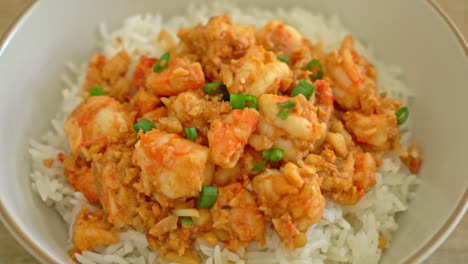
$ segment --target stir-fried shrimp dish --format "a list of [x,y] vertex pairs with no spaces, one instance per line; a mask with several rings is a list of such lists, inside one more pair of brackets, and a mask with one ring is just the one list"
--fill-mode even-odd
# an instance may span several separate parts
[[[278,20],[272,20],[258,30],[250,25],[233,23],[229,14],[212,17],[207,23],[180,29],[176,39],[163,30],[159,40],[165,43],[166,52],[155,58],[144,54],[135,64],[125,46],[115,56],[93,55],[88,65],[85,83],[79,95],[84,99],[67,118],[64,127],[70,151],[61,155],[65,176],[74,189],[84,195],[94,208],[83,207],[74,220],[70,255],[120,242],[119,232],[130,229],[144,231],[150,249],[160,252],[161,259],[185,264],[200,263],[194,247],[197,240],[203,240],[209,245],[224,244],[227,250],[242,256],[251,242],[265,244],[265,234],[270,231],[275,232],[284,246],[292,252],[303,247],[309,242],[305,232],[321,220],[327,202],[348,206],[358,204],[376,184],[376,173],[385,155],[397,154],[412,173],[418,173],[423,157],[417,141],[407,146],[401,143],[400,125],[407,121],[409,110],[403,103],[380,91],[375,67],[355,49],[353,35],[346,35],[339,48],[327,52],[322,41],[306,38],[296,29]],[[386,241],[383,235],[378,240]]]

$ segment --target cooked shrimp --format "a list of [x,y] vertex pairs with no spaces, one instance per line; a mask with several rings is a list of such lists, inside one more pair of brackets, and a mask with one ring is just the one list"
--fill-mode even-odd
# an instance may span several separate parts
[[264,243],[265,223],[264,219],[255,202],[254,196],[239,183],[235,183],[227,186],[218,188],[218,197],[214,206],[211,210],[213,221],[213,227],[217,235],[218,239],[226,243],[229,249],[235,249],[240,246],[254,240]]
[[359,109],[361,105],[360,100],[366,96],[374,97],[376,85],[375,80],[375,71],[372,65],[367,62],[363,57],[358,56],[357,52],[353,49],[354,41],[353,37],[349,35],[344,39],[339,51],[334,50],[327,58],[325,61],[325,72],[336,84],[333,88],[333,92],[337,103],[343,108],[347,110],[352,110]]
[[[316,113],[317,109],[302,94],[293,98],[268,94],[264,94],[259,99],[259,111],[262,117],[257,128],[256,133],[267,137],[274,143],[273,146],[284,149],[284,159],[290,161],[296,161],[307,155],[308,151],[312,149],[314,141],[320,138],[325,132],[325,126],[320,124],[317,119]],[[281,108],[276,104],[289,100],[296,102],[297,104],[293,110],[285,120],[280,119],[277,115]]]
[[94,87],[99,86],[102,88],[106,95],[111,96],[120,101],[126,100],[130,94],[132,82],[127,78],[125,76],[131,61],[130,57],[126,51],[122,50],[113,57],[109,59],[102,55],[98,54],[94,54],[88,67],[84,89],[87,91]]
[[227,87],[231,94],[244,93],[256,96],[260,96],[267,93],[275,94],[281,91],[287,90],[292,81],[292,73],[287,64],[279,61],[274,53],[266,51],[260,46],[256,46],[249,49],[244,57],[238,60],[233,60],[230,65],[226,65],[222,67],[221,74],[223,82]]
[[173,97],[167,98],[163,98],[162,101],[167,107],[169,117],[177,118],[184,127],[195,127],[199,135],[205,137],[207,136],[211,123],[221,115],[229,113],[231,109],[229,102],[221,101],[219,97],[213,96],[211,97],[200,91],[187,91]]
[[347,112],[343,117],[346,129],[352,134],[354,135],[357,141],[365,144],[372,149],[376,151],[385,151],[394,148],[400,136],[399,133],[395,115],[377,114],[371,115],[367,115],[356,112]]
[[142,191],[148,196],[152,195],[156,198],[161,194],[171,199],[197,197],[201,189],[208,158],[208,148],[182,138],[174,134],[169,134],[157,129],[140,136],[140,139],[135,146],[135,152],[133,158],[133,162],[142,169],[140,182],[142,187]]
[[233,168],[242,154],[244,148],[247,143],[250,136],[255,129],[260,117],[259,113],[255,110],[247,108],[243,110],[234,110],[222,119],[218,119],[213,122],[208,133],[208,137],[210,149],[210,157],[215,164],[225,168]]
[[156,62],[157,62],[157,58],[150,58],[146,56],[142,56],[135,68],[133,73],[132,76],[132,83],[135,87],[140,88],[145,87],[146,81],[147,76],[153,71],[153,68]]
[[66,176],[69,182],[74,188],[76,190],[82,193],[86,197],[89,202],[95,203],[99,203],[99,195],[95,179],[88,164],[84,160],[83,158],[75,159],[75,155],[65,155],[63,163],[65,176]]
[[[280,218],[285,215],[289,215],[292,220],[294,228],[304,233],[311,225],[321,220],[325,201],[320,189],[321,179],[314,173],[313,169],[306,167],[300,168],[293,163],[289,162],[279,170],[275,170],[269,169],[255,177],[252,182],[254,190],[261,205],[260,208],[266,215],[272,217],[273,219]],[[296,248],[295,244],[286,244],[292,248]]]
[[333,113],[334,109],[334,103],[333,90],[328,83],[322,80],[318,80],[314,82],[315,88],[314,95],[315,93],[315,104],[314,104],[317,108],[317,116],[320,123],[324,123],[328,125]]
[[353,153],[355,162],[354,166],[353,185],[360,189],[365,191],[369,189],[374,186],[376,182],[375,177],[376,163],[373,156],[369,153],[356,152]]
[[64,130],[68,137],[69,144],[72,151],[76,153],[78,151],[88,143],[94,140],[103,139],[110,141],[118,140],[124,133],[129,131],[131,126],[131,120],[120,103],[112,98],[105,96],[92,96],[87,99],[78,106],[70,115],[67,119],[64,125]]
[[186,58],[177,57],[169,59],[168,66],[163,71],[158,73],[154,72],[150,72],[146,80],[146,87],[155,94],[161,96],[169,96],[176,95],[184,91],[204,88],[205,80],[201,65],[197,62],[192,63]]
[[143,89],[139,89],[137,92],[130,101],[131,104],[138,112],[137,116],[142,116],[147,113],[152,111],[157,108],[160,104],[160,98],[148,92]]
[[222,65],[229,64],[231,59],[238,59],[242,57],[248,49],[255,45],[255,27],[239,24],[233,24],[230,14],[225,14],[221,16],[212,17],[208,23],[204,26],[200,24],[192,28],[183,28],[178,33],[181,42],[180,46],[183,48],[184,52],[196,57],[198,61],[202,64],[206,77],[211,80],[221,80],[219,75]]
[[120,239],[115,232],[111,230],[112,227],[110,223],[105,220],[105,212],[102,210],[95,212],[91,212],[84,205],[81,210],[76,217],[73,227],[72,241],[75,247],[71,253],[75,252],[80,253],[85,250],[90,250],[102,245],[107,245],[117,243],[121,240]]
[[298,49],[302,47],[303,43],[303,38],[301,34],[294,28],[288,25],[284,25],[281,21],[273,20],[267,24],[257,32],[256,36],[258,43],[262,45],[267,50],[272,51],[281,56],[290,57],[293,51]]

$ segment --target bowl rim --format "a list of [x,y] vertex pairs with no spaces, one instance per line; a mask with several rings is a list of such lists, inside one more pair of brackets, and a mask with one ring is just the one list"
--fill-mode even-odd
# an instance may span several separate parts
[[[447,238],[455,228],[468,209],[468,186],[455,208],[449,217],[442,226],[422,247],[418,249],[405,259],[403,263],[407,264],[420,263],[432,254]],[[33,239],[17,224],[13,216],[7,209],[2,200],[0,200],[0,219],[10,233],[26,250],[38,260],[43,263],[61,264],[55,260],[53,256],[44,251],[39,244],[35,243]],[[449,27],[452,32],[456,37],[460,45],[463,49],[468,60],[468,43],[457,26],[453,21],[435,0],[425,0],[444,21]],[[33,0],[10,24],[5,32],[0,38],[0,56],[8,44],[9,40],[18,29],[19,25],[22,23],[26,16],[40,0]]]

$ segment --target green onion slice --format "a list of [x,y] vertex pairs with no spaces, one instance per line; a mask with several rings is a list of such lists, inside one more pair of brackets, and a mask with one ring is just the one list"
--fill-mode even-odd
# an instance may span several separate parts
[[293,90],[290,95],[292,97],[294,97],[300,94],[302,94],[307,98],[305,99],[310,100],[315,88],[315,86],[304,80],[301,80],[298,84]]
[[[157,60],[153,68],[153,70],[155,73],[159,73],[163,71],[167,66],[169,62],[170,58],[170,53],[168,52],[166,52]],[[164,60],[164,64],[162,66],[161,64]]]
[[221,82],[213,82],[211,83],[205,84],[203,88],[204,92],[209,93],[207,94],[212,94],[217,93],[218,90],[214,89],[222,85],[224,84]]
[[264,169],[268,161],[266,160],[265,160],[261,162],[256,164],[253,166],[252,171],[257,172],[258,172]]
[[248,105],[249,108],[253,108],[258,110],[258,101],[257,97],[256,97],[252,95],[246,95],[246,101],[252,103],[249,107]]
[[284,155],[284,150],[280,148],[276,148],[272,150],[271,149],[270,158],[269,160],[275,162],[282,160]]
[[[231,94],[230,97],[230,102],[232,109],[243,109],[247,106],[249,108],[253,108],[258,110],[258,98],[252,95],[242,94]],[[246,104],[249,103],[249,105]]]
[[137,132],[139,132],[141,130],[145,133],[154,129],[155,128],[156,128],[155,126],[150,120],[146,119],[141,119],[136,123],[134,124],[133,129]]
[[278,60],[279,60],[287,64],[289,64],[289,58],[280,56],[278,56]]
[[264,150],[262,151],[262,155],[265,160],[270,161],[276,162],[282,160],[284,154],[284,150],[280,148],[273,148],[275,149]]
[[105,94],[102,88],[100,87],[102,86],[96,86],[92,88],[89,91],[90,95],[93,96],[100,96],[105,95]]
[[313,81],[324,78],[323,77],[323,69],[321,64],[319,60],[315,59],[314,59],[310,61],[307,66],[307,69],[311,71],[314,67],[318,67],[318,70],[316,75],[311,74],[310,77]]
[[408,107],[404,106],[405,107],[401,107],[395,114],[397,118],[397,124],[400,125],[401,125],[406,122],[407,118],[408,120],[409,112]]
[[189,225],[193,225],[193,219],[190,217],[181,217],[180,220],[181,223]]
[[231,94],[230,97],[230,102],[232,109],[244,109],[246,106],[246,94]]
[[262,151],[262,156],[265,160],[269,161],[267,160],[270,160],[272,150],[270,149],[266,149]]
[[276,116],[283,120],[285,120],[295,107],[297,103],[297,102],[289,100],[288,101],[280,103],[277,103],[277,105],[281,108],[279,112],[278,112]]
[[201,191],[199,195],[199,200],[198,198],[197,204],[198,208],[208,209],[212,208],[215,203],[217,199],[218,193],[217,187],[211,186],[203,186]]
[[223,100],[227,101],[230,100],[230,95],[228,91],[226,86],[221,82],[214,82],[206,84],[205,85],[203,88],[204,92],[208,93],[209,94],[216,94],[214,93],[222,94],[223,96]]
[[192,140],[196,140],[198,137],[197,131],[195,127],[191,127],[189,128],[185,128],[185,134],[186,132],[187,139]]

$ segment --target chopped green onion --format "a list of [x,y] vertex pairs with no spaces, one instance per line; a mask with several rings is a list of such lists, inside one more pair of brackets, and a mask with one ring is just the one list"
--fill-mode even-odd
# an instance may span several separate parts
[[[221,82],[215,82],[206,84],[205,85],[203,88],[204,92],[209,93],[207,94],[212,94],[216,93],[224,95],[223,96],[223,100],[228,101],[230,98],[230,96],[226,86]],[[218,90],[213,88],[217,88],[218,86]]]
[[133,127],[133,128],[136,132],[140,132],[138,131],[141,130],[145,133],[152,130],[152,129],[156,128],[155,126],[150,120],[146,119],[140,119]]
[[270,161],[276,162],[282,160],[284,155],[284,150],[280,148],[276,148],[272,150],[270,156]]
[[197,131],[195,127],[191,127],[189,128],[185,128],[185,134],[186,132],[187,139],[192,140],[196,140],[198,137]]
[[315,86],[304,80],[301,80],[298,84],[293,90],[290,95],[292,97],[294,97],[300,94],[302,94],[307,98],[305,99],[310,100],[315,88]]
[[217,90],[213,90],[216,88],[224,84],[221,82],[213,82],[211,83],[205,84],[203,88],[203,91],[209,94],[212,94],[217,93]]
[[258,110],[258,101],[256,97],[252,95],[240,94],[231,94],[230,97],[230,102],[232,109],[243,109],[247,106],[247,102],[251,103],[253,103],[248,106],[248,108],[254,108]]
[[256,164],[253,166],[252,171],[256,172],[260,171],[264,169],[268,161],[266,160],[265,160],[261,162]]
[[397,123],[398,125],[402,125],[408,119],[409,113],[408,107],[404,106],[405,107],[401,107],[395,114],[397,118]]
[[193,225],[193,219],[190,217],[181,217],[180,220],[181,223],[189,225]]
[[278,56],[278,60],[279,60],[287,64],[289,64],[289,58],[280,56]]
[[290,113],[292,112],[295,107],[297,103],[297,102],[289,100],[288,101],[280,103],[277,103],[277,105],[281,108],[279,112],[278,112],[276,116],[283,120],[285,120]]
[[270,160],[272,150],[270,149],[266,149],[262,151],[262,156],[265,160],[269,161],[267,160]]
[[252,103],[249,107],[248,105],[249,108],[253,108],[258,110],[258,101],[257,97],[256,97],[252,95],[246,95],[246,100],[247,102],[251,102]]
[[[168,52],[166,52],[157,60],[153,68],[153,71],[156,73],[162,72],[167,66],[169,62],[170,58],[170,53]],[[161,65],[161,62],[164,61],[164,65]]]
[[208,209],[212,208],[215,203],[217,199],[218,193],[217,187],[211,186],[203,186],[201,191],[199,195],[199,200],[198,198],[197,204],[198,208],[201,208]]
[[230,102],[232,109],[244,109],[246,106],[246,94],[231,94],[230,97]]
[[279,161],[283,158],[284,152],[284,150],[280,148],[276,148],[272,149],[264,150],[262,152],[262,157],[267,161],[271,161],[275,162]]
[[93,96],[98,96],[105,95],[105,94],[102,88],[100,87],[102,86],[96,86],[92,88],[89,91],[90,95]]
[[311,71],[314,67],[318,67],[319,69],[316,75],[311,74],[310,77],[313,81],[324,78],[323,77],[323,69],[321,64],[319,60],[315,59],[314,59],[310,61],[307,66],[307,69]]
[[280,148],[276,148],[274,149],[263,150],[262,152],[262,156],[265,160],[261,162],[254,165],[252,169],[252,171],[257,172],[263,170],[268,162],[269,161],[277,162],[278,161],[282,160],[284,155],[284,150]]

